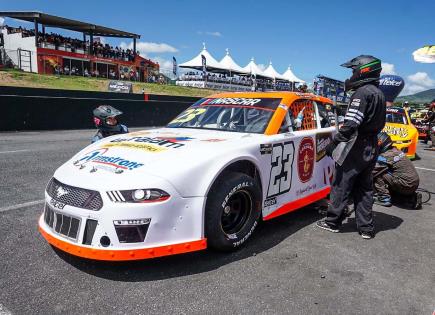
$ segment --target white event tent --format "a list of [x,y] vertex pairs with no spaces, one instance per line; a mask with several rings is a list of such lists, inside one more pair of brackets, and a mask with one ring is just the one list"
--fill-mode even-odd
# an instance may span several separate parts
[[266,77],[268,78],[263,72],[257,65],[255,62],[253,57],[252,56],[251,61],[242,69],[246,72],[245,73],[255,76]]
[[263,74],[267,77],[276,80],[287,80],[284,76],[278,73],[274,68],[272,64],[272,62],[270,62],[268,67],[264,70]]
[[305,83],[305,81],[300,79],[294,75],[292,71],[290,65],[284,74],[283,72],[282,78],[283,76],[285,80],[287,80],[293,82]]
[[186,62],[179,65],[179,67],[184,68],[189,68],[198,70],[202,70],[202,57],[203,55],[206,59],[206,67],[207,71],[212,71],[219,72],[223,70],[221,64],[208,52],[206,48],[205,43],[203,43],[203,50],[195,57],[189,61]]
[[226,70],[230,72],[230,73],[241,74],[249,74],[237,64],[232,58],[229,52],[229,51],[228,47],[226,50],[226,54],[219,63],[223,70]]
[[251,60],[246,66],[242,68],[234,61],[229,52],[228,47],[226,50],[226,54],[219,63],[209,52],[208,53],[204,42],[203,45],[203,49],[197,56],[190,60],[179,65],[179,67],[200,70],[202,70],[202,56],[206,57],[206,65],[207,71],[220,73],[227,72],[243,75],[248,75],[278,80],[283,80],[293,82],[305,83],[306,82],[295,76],[290,67],[282,74],[278,73],[274,68],[271,61],[266,70],[262,71],[255,62],[253,57]]

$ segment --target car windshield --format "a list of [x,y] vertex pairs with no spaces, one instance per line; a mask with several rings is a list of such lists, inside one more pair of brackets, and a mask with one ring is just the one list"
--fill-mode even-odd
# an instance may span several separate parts
[[206,129],[227,131],[249,133],[264,133],[265,130],[281,99],[265,98],[266,99],[243,98],[212,98],[208,99],[202,99],[184,111],[168,124],[167,127],[172,128],[189,128]]
[[387,112],[386,118],[386,122],[390,123],[403,124],[407,125],[408,124],[406,116],[404,113],[396,112]]

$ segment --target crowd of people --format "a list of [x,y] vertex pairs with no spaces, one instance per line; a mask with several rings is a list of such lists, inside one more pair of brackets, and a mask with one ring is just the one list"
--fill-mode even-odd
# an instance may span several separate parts
[[[207,73],[206,76],[201,72],[187,72],[179,77],[179,80],[184,81],[204,81],[205,79],[209,82],[247,86],[253,87],[253,89],[258,90],[265,90],[288,91],[292,91],[292,84],[287,81],[267,79],[263,79],[255,78],[248,76],[236,76],[238,75],[230,76],[229,74],[225,74]],[[305,89],[299,91],[304,92],[308,91],[305,84]]]
[[[65,36],[55,33],[48,33],[38,32],[38,44],[40,47],[53,48],[57,50],[63,48],[72,52],[77,52],[84,53],[88,51],[89,45],[89,40],[85,41]],[[93,43],[93,55],[98,57],[116,59],[126,61],[134,61],[135,55],[133,49],[123,49],[117,46],[114,47],[106,43],[102,43],[100,38],[95,37]],[[21,27],[14,28],[6,25],[3,27],[7,29],[8,34],[21,33],[23,37],[28,37],[35,36],[35,30],[33,29],[29,30]]]
[[[234,84],[248,86],[252,86],[253,82],[251,78],[244,76],[230,76],[226,74],[207,73],[206,76],[206,80],[210,82],[229,84]],[[183,81],[205,81],[205,75],[201,72],[188,72],[188,73],[181,75],[179,79]]]

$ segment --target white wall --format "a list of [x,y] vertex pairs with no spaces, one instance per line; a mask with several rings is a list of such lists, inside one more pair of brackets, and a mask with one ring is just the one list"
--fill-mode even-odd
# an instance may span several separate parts
[[[36,73],[38,72],[37,65],[37,55],[35,41],[35,37],[22,37],[21,33],[8,34],[6,29],[2,29],[1,31],[3,34],[5,51],[8,56],[13,62],[17,67],[19,63],[18,60],[18,49],[26,50],[30,51],[31,57],[31,70]],[[22,64],[22,70],[30,72],[30,66],[27,62]]]

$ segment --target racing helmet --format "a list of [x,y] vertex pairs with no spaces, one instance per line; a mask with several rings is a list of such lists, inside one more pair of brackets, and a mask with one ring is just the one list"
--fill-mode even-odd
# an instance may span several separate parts
[[382,131],[378,134],[377,138],[378,140],[378,146],[381,153],[383,153],[385,152],[392,147],[393,143],[390,136],[386,133],[386,132]]
[[93,115],[93,119],[95,124],[97,128],[103,131],[110,132],[119,132],[122,128],[117,118],[115,118],[123,113],[121,111],[109,105],[101,105],[95,109],[94,108]]
[[375,82],[379,80],[381,71],[382,71],[381,60],[377,58],[370,55],[361,55],[354,58],[349,61],[342,64],[341,66],[352,69],[353,73],[351,77],[345,81],[345,90],[348,91],[355,90],[359,87],[364,85],[368,83]]

